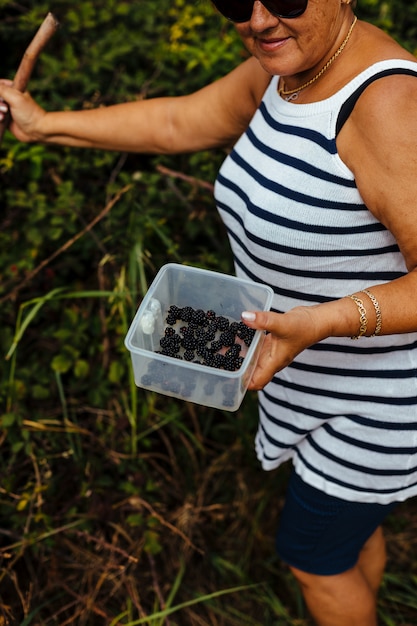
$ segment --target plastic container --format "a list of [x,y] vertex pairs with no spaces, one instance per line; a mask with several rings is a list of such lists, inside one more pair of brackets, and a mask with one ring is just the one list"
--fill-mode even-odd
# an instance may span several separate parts
[[228,371],[156,353],[160,348],[160,340],[165,330],[167,313],[171,304],[182,308],[190,305],[193,309],[214,310],[217,316],[224,316],[230,320],[239,321],[243,310],[270,310],[274,291],[268,286],[215,272],[178,264],[167,264],[160,269],[141,304],[133,320],[125,339],[125,344],[131,355],[136,386],[206,406],[232,411],[239,409],[258,358],[264,336],[262,331],[256,332],[239,369],[235,371]]

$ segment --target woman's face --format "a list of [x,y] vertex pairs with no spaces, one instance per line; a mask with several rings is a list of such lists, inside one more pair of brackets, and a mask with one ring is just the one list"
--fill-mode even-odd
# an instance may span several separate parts
[[309,0],[306,11],[299,17],[291,19],[284,19],[273,16],[259,0],[255,0],[251,20],[235,26],[249,52],[258,59],[262,66],[268,73],[289,76],[305,73],[316,68],[320,69],[329,57],[329,53],[339,41],[341,28],[347,15],[351,15],[350,9],[339,0]]

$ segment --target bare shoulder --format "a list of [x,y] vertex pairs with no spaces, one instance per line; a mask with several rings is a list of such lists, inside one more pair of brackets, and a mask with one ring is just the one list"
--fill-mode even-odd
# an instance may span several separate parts
[[339,153],[343,160],[353,172],[358,188],[365,203],[369,209],[394,235],[410,268],[417,266],[417,251],[415,245],[417,238],[417,210],[415,200],[417,196],[417,76],[398,74],[394,74],[379,79],[369,85],[359,99],[350,117],[341,132],[338,142]]
[[[342,150],[353,169],[363,150],[373,153],[376,160],[389,153],[395,145],[395,153],[390,155],[392,159],[398,154],[404,153],[409,145],[416,147],[417,127],[417,61],[414,70],[416,75],[396,73],[385,76],[376,80],[366,88],[356,104],[346,125],[346,136],[342,141]],[[358,140],[351,144],[352,139]],[[350,148],[346,147],[349,142]]]
[[366,67],[376,62],[391,59],[402,59],[416,62],[416,58],[389,35],[376,26],[364,21],[359,21],[356,28],[356,32],[355,51],[357,52],[356,61],[356,65]]
[[[360,22],[351,61],[349,80],[378,62],[389,61],[394,73],[376,79],[363,91],[343,129],[338,140],[339,151],[346,164],[354,171],[360,165],[362,171],[364,152],[371,152],[376,160],[388,152],[401,140],[401,144],[414,142],[417,121],[417,59],[379,28],[365,22]],[[403,62],[416,74],[396,73],[396,61]]]

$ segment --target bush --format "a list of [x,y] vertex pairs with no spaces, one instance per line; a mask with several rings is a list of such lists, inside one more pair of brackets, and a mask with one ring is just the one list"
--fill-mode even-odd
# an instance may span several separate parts
[[[237,415],[197,407],[137,390],[122,339],[149,282],[163,263],[177,261],[231,273],[232,261],[222,224],[213,208],[211,187],[224,153],[160,157],[20,144],[6,133],[1,147],[0,232],[0,348],[5,358],[0,362],[0,549],[0,624],[78,625],[155,623],[266,626],[278,618],[279,624],[308,623],[296,588],[273,556],[273,530],[286,470],[280,470],[269,484],[253,460],[252,441],[256,423],[255,400],[250,395]],[[225,73],[246,55],[232,27],[216,16],[208,2],[136,2],[109,0],[56,0],[53,9],[62,25],[39,60],[29,87],[47,110],[91,108],[128,100],[191,92]],[[2,73],[12,78],[23,52],[50,7],[44,2],[1,0],[0,38],[6,51]],[[367,0],[358,10],[415,48],[415,28],[402,16],[417,14],[417,9],[402,2],[378,3]],[[397,577],[398,607],[408,592]],[[415,576],[415,563],[406,564]]]

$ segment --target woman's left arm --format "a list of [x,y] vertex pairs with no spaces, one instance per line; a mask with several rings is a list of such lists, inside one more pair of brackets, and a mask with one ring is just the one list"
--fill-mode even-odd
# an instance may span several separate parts
[[372,287],[372,292],[378,300],[383,314],[383,325],[382,334],[392,334],[417,331],[417,116],[417,77],[394,75],[376,81],[367,89],[359,100],[347,124],[345,136],[341,136],[341,156],[354,174],[357,186],[367,207],[384,226],[394,235],[404,259],[409,274],[385,284]]
[[[338,154],[354,174],[358,188],[367,207],[375,216],[395,237],[408,269],[407,274],[390,282],[372,286],[370,290],[378,304],[382,319],[381,335],[417,332],[417,78],[406,76],[391,76],[375,81],[362,95],[338,138]],[[312,344],[332,336],[357,336],[360,326],[360,309],[354,300],[347,297],[323,304],[297,307],[283,314],[256,312],[255,319],[243,318],[250,327],[269,331],[249,388],[261,389],[270,381],[276,372],[284,368],[301,352]],[[376,310],[367,294],[357,293],[366,308],[367,335],[374,333],[377,323]]]

